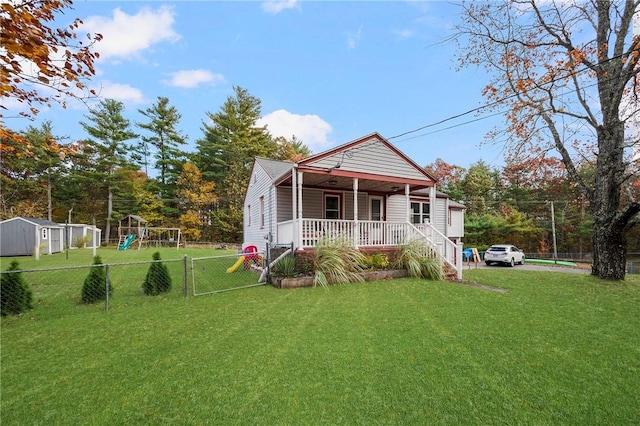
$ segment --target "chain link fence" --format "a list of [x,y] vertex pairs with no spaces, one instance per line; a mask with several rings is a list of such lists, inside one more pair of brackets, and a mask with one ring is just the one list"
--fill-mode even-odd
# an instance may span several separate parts
[[254,252],[248,253],[238,252],[237,254],[191,258],[191,285],[194,296],[217,293],[225,291],[262,285],[268,282],[265,258],[265,252]]
[[269,283],[264,252],[242,253],[233,254],[189,259],[185,257],[180,259],[51,268],[0,271],[2,306],[2,315],[25,314],[31,317],[51,318],[88,310],[109,310],[141,305],[160,300],[185,298],[191,294],[196,296],[262,285]]
[[164,260],[130,263],[120,263],[67,267],[0,271],[0,278],[2,285],[2,299],[3,315],[20,313],[22,306],[22,311],[32,316],[54,317],[71,313],[75,310],[103,310],[143,304],[155,299],[182,298],[187,294],[188,275],[187,258],[182,259]]

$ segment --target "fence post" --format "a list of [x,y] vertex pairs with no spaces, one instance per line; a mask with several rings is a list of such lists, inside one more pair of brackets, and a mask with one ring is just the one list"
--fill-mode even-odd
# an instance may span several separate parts
[[188,274],[187,269],[188,265],[187,256],[186,253],[183,258],[183,278],[184,298],[188,297]]
[[109,265],[109,264],[105,265],[105,284],[106,288],[105,301],[105,310],[109,310],[109,293],[110,285],[109,274],[110,270]]
[[267,240],[266,244],[265,257],[264,256],[265,261],[265,265],[264,266],[266,269],[266,283],[271,283],[271,273],[270,269],[271,257],[271,249],[270,244]]

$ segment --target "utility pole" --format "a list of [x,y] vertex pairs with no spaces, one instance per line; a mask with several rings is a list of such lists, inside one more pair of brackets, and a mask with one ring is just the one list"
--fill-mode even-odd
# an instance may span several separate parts
[[551,219],[552,227],[553,249],[553,255],[554,263],[557,263],[557,247],[556,236],[555,221],[554,206],[554,202],[552,201],[550,202],[551,206]]

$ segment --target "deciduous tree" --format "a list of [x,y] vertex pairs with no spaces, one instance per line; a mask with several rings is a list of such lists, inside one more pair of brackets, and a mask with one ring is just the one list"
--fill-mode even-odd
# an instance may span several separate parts
[[[95,43],[103,39],[100,34],[87,34],[84,40],[79,39],[78,31],[82,21],[78,19],[73,20],[67,27],[57,28],[51,26],[57,14],[63,14],[68,9],[72,8],[72,0],[17,0],[0,2],[0,70],[0,98],[9,97],[29,105],[29,111],[23,115],[32,116],[37,114],[38,110],[34,105],[57,102],[65,106],[69,98],[82,98],[95,95],[94,91],[87,88],[86,81],[95,74],[94,61],[100,56],[93,49]],[[0,108],[5,109],[1,103]]]
[[[491,107],[505,109],[506,126],[503,131],[489,135],[498,141],[502,135],[512,149],[523,155],[543,156],[554,151],[563,162],[569,178],[586,197],[594,220],[592,237],[593,257],[592,274],[601,278],[619,280],[625,277],[626,235],[637,223],[640,204],[637,200],[638,193],[630,190],[626,199],[621,196],[629,179],[637,170],[631,153],[638,143],[629,127],[638,124],[638,79],[640,52],[640,36],[633,34],[634,15],[639,13],[639,0],[610,1],[580,0],[557,1],[505,0],[488,2],[467,2],[462,5],[462,22],[459,26],[460,59],[463,66],[483,66],[492,77],[484,92]],[[578,173],[583,162],[592,162],[595,172],[591,182]]]

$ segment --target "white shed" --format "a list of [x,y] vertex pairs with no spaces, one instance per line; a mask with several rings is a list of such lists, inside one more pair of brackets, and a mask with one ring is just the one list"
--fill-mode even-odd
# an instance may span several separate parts
[[63,251],[64,247],[64,227],[49,220],[33,218],[15,217],[0,222],[0,256],[4,257],[13,256],[30,256],[35,254],[37,258],[41,254],[50,254]]
[[65,244],[68,244],[68,248],[94,248],[94,243],[96,248],[100,247],[101,237],[101,229],[91,225],[83,224],[59,224],[66,229],[66,239]]

